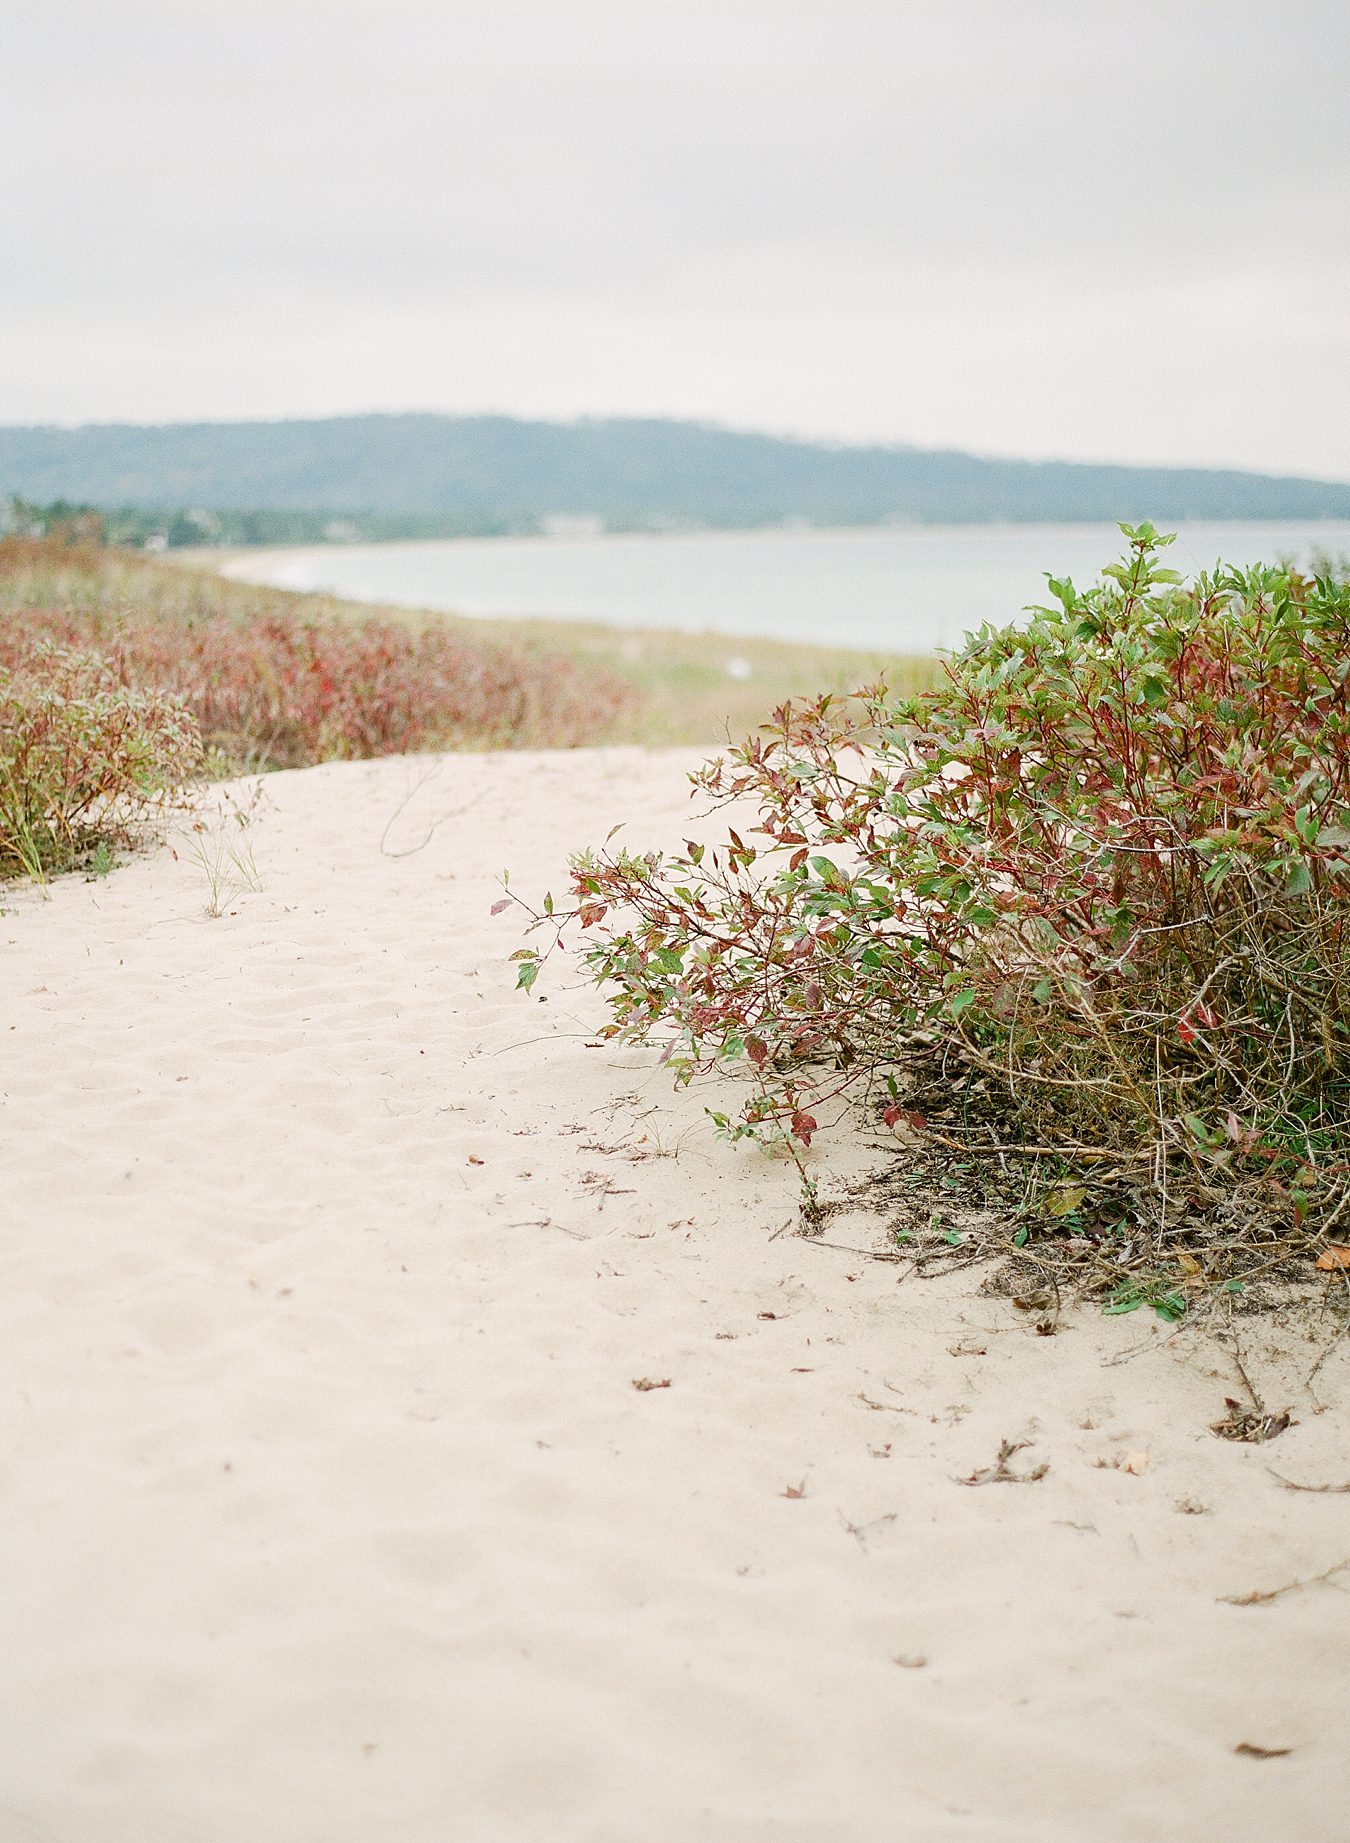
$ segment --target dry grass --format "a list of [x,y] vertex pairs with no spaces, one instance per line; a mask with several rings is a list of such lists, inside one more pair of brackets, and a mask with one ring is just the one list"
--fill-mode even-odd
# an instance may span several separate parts
[[37,671],[44,647],[95,653],[128,689],[177,694],[195,718],[217,773],[304,766],[319,761],[439,749],[573,746],[611,739],[618,718],[637,696],[628,681],[589,661],[482,635],[462,625],[397,620],[316,597],[297,597],[162,567],[131,554],[12,537],[0,543],[1,664]]
[[[372,613],[414,626],[437,625],[485,641],[564,657],[614,674],[631,684],[638,696],[615,720],[609,739],[651,746],[712,745],[746,736],[784,701],[828,691],[849,691],[883,676],[899,694],[912,694],[936,682],[935,658],[717,634],[618,628],[604,624],[542,619],[518,620],[478,618],[353,603],[329,596],[247,587],[215,573],[234,552],[180,551],[156,563],[128,555],[109,566],[113,572],[154,572],[154,593],[166,596],[165,578],[180,575],[196,580],[192,598],[214,605],[218,596],[240,606],[240,598],[261,609],[282,606],[358,619]],[[735,678],[727,669],[733,659],[750,667],[747,677]]]
[[0,881],[23,876],[36,883],[83,864],[107,865],[114,847],[131,843],[151,827],[160,813],[182,802],[202,760],[198,730],[180,700],[158,689],[143,691],[124,685],[103,659],[63,649],[44,649],[16,670],[0,657]]

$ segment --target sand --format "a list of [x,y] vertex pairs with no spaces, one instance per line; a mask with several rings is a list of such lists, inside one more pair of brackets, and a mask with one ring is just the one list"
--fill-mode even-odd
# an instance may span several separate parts
[[[1350,1598],[1331,1581],[1247,1607],[1223,1602],[1350,1561],[1350,1498],[1288,1493],[1270,1476],[1346,1481],[1350,1360],[1337,1351],[1305,1388],[1316,1350],[1298,1324],[1250,1326],[1244,1347],[1257,1386],[1299,1423],[1268,1446],[1230,1445],[1207,1430],[1238,1381],[1224,1349],[1148,1318],[1080,1314],[1049,1340],[972,1275],[898,1285],[893,1267],[796,1239],[791,1168],[713,1138],[699,1093],[674,1096],[651,1055],[589,1047],[602,1007],[580,984],[547,980],[545,1004],[513,993],[514,918],[488,915],[503,866],[527,889],[560,886],[564,852],[627,818],[639,842],[686,830],[685,756],[618,751],[341,765],[271,778],[248,838],[263,886],[206,917],[204,873],[183,848],[151,851],[104,881],[6,893],[0,924],[0,1198],[0,1840],[10,1843],[877,1843],[1344,1839]],[[1039,1482],[963,1487],[1006,1439],[1029,1441],[1016,1466],[1050,1466]],[[848,1136],[822,1148],[821,1170],[856,1171],[878,1156]],[[842,1239],[869,1246],[876,1228],[859,1219]]]

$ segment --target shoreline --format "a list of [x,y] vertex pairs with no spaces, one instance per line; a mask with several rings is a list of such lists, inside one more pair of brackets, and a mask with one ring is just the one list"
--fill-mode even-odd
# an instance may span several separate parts
[[659,747],[690,745],[711,751],[752,734],[786,700],[855,690],[883,675],[901,692],[915,692],[931,684],[940,666],[936,655],[907,654],[833,644],[642,625],[621,626],[595,620],[459,614],[443,609],[352,598],[320,591],[253,583],[221,574],[216,559],[228,553],[183,550],[156,557],[150,567],[202,572],[227,586],[224,592],[246,610],[252,591],[312,607],[315,612],[353,621],[371,615],[409,623],[446,622],[481,640],[576,657],[603,666],[629,679],[638,690],[642,704],[612,740]]
[[[859,656],[934,660],[988,623],[1004,626],[1047,598],[1046,575],[1088,583],[1120,556],[1125,541],[1115,525],[1087,523],[843,527],[465,537],[303,544],[199,553],[207,565],[230,579],[420,609],[435,608],[478,623],[541,620],[559,628],[603,626],[612,632],[652,631],[716,636],[718,643],[735,644],[752,637],[796,645],[828,644]],[[1222,560],[1237,567],[1289,556],[1309,563],[1318,553],[1350,552],[1350,521],[1269,521],[1179,524],[1171,561],[1188,578]]]

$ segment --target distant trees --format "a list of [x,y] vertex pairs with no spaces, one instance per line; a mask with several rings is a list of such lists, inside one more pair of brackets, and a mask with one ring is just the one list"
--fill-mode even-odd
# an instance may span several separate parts
[[102,544],[105,540],[105,515],[98,508],[58,499],[47,504],[40,504],[12,494],[5,509],[0,512],[0,532],[35,538],[44,538],[62,544]]
[[1171,520],[1350,518],[1350,485],[1235,471],[1016,461],[902,447],[833,446],[663,419],[615,419],[559,424],[490,416],[375,415],[286,422],[60,428],[0,427],[0,488],[39,503],[59,496],[95,505],[148,507],[167,543],[171,518],[194,519],[183,507],[209,507],[223,528],[181,540],[236,543],[329,541],[328,524],[355,526],[360,538],[467,535],[539,530],[551,518],[598,518],[607,529],[746,528],[798,520],[835,527],[889,523],[1112,521],[1148,513]]

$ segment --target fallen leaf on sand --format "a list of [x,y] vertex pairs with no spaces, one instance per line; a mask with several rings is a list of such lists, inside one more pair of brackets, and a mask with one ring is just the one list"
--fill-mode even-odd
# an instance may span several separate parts
[[926,1667],[928,1660],[924,1654],[898,1654],[893,1657],[893,1662],[900,1667],[906,1669],[920,1669]]
[[1236,1744],[1233,1750],[1235,1754],[1257,1759],[1270,1759],[1289,1756],[1294,1750],[1290,1747],[1270,1748],[1244,1741]]
[[1350,1246],[1331,1243],[1316,1262],[1317,1271],[1334,1272],[1350,1269]]
[[632,1380],[632,1387],[639,1392],[645,1392],[670,1388],[672,1384],[669,1378],[661,1379],[640,1378]]
[[1117,1469],[1133,1475],[1141,1475],[1148,1469],[1150,1462],[1150,1454],[1146,1451],[1135,1451],[1123,1455],[1118,1462]]
[[788,1485],[780,1495],[788,1499],[803,1499],[806,1495],[806,1482],[804,1478],[799,1485]]

